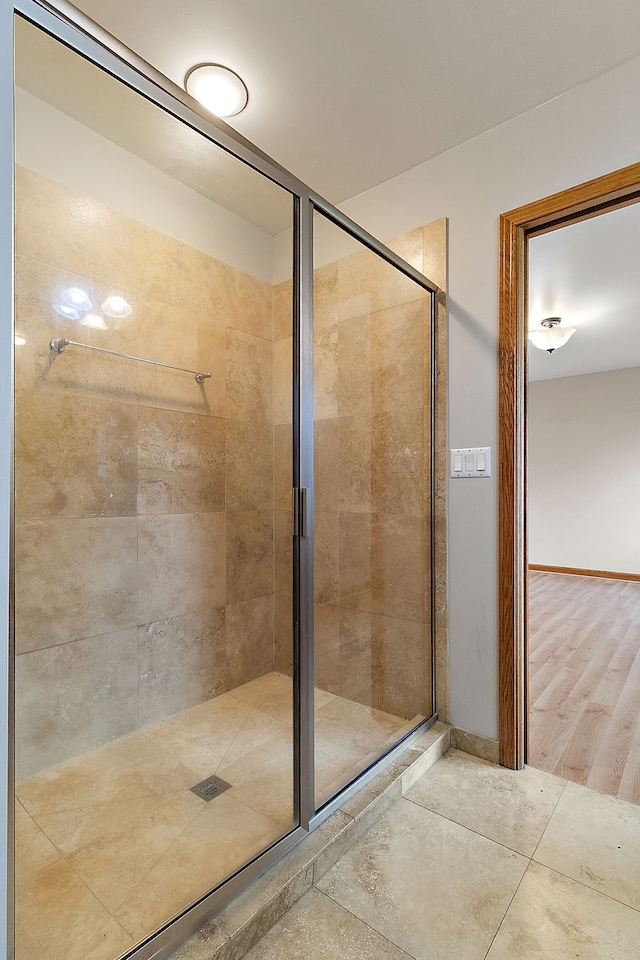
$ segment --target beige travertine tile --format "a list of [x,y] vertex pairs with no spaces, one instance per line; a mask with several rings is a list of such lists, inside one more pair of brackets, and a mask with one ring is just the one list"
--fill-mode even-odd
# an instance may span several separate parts
[[314,416],[317,421],[338,416],[338,389],[339,377],[338,354],[338,323],[322,324],[314,330]]
[[288,724],[293,723],[293,682],[292,677],[274,672],[267,675],[265,683],[257,697],[255,703],[256,709],[275,717]]
[[219,419],[141,406],[138,410],[137,505],[139,514],[174,514],[218,512],[225,510],[225,423]]
[[274,670],[292,676],[293,664],[293,609],[292,598],[276,593],[274,598]]
[[314,608],[314,673],[316,685],[323,690],[335,693],[339,693],[339,653],[340,649],[339,630],[339,610],[338,606],[315,603]]
[[226,657],[225,608],[221,606],[199,612],[188,614],[147,624],[137,628],[138,716],[140,724],[151,723],[201,703],[226,689]]
[[226,414],[229,419],[271,423],[273,419],[273,343],[228,327],[227,332]]
[[144,728],[144,736],[160,749],[203,779],[217,769],[247,720],[251,711],[250,706],[230,694],[224,694],[213,699],[154,724]]
[[278,424],[290,424],[292,420],[292,407],[293,403],[292,390],[292,374],[293,352],[292,338],[285,339],[276,341],[273,345],[273,423]]
[[531,858],[565,786],[564,781],[532,768],[516,771],[509,770],[457,751],[450,751],[439,763],[406,794],[407,798],[510,848]]
[[135,945],[133,939],[112,917],[103,925],[87,943],[78,947],[72,946],[67,960],[112,960]]
[[130,516],[136,513],[135,491],[137,451],[136,447],[137,409],[135,405],[60,393],[45,398],[30,390],[18,392],[16,396],[15,451],[16,516],[18,520],[102,516]]
[[87,956],[84,952],[96,935],[109,921],[109,913],[64,860],[59,860],[46,867],[18,886],[16,897],[16,956],[23,959],[37,957],[46,960],[65,960],[69,955],[69,944],[76,958]]
[[232,689],[248,677],[260,676],[272,669],[273,663],[273,596],[267,595],[227,604],[226,613],[226,640],[227,684]]
[[340,417],[338,421],[338,504],[340,511],[370,514],[373,506],[372,496],[374,473],[374,462],[376,455],[373,434],[373,421],[370,415]]
[[261,597],[273,594],[273,511],[233,511],[227,513],[226,520],[227,539],[226,568],[226,598],[228,604],[257,597]]
[[314,320],[316,327],[337,321],[337,304],[339,300],[338,285],[338,261],[337,261],[314,268]]
[[370,415],[372,411],[373,391],[373,369],[371,325],[368,317],[357,316],[353,319],[345,320],[339,324],[337,357],[338,367],[338,408],[337,413],[340,417]]
[[434,711],[432,703],[431,664],[428,625],[420,622],[404,620],[396,617],[386,617],[374,615],[372,621],[374,648],[377,652],[376,673],[377,700],[374,705],[380,709],[408,719],[416,715],[428,716]]
[[332,960],[337,956],[351,960],[408,960],[408,955],[319,891],[313,888],[298,902],[246,956],[246,960]]
[[136,627],[23,654],[16,659],[16,771],[18,778],[26,777],[127,734],[138,726],[136,711]]
[[[472,960],[483,960],[499,923],[524,873],[527,863],[525,858],[489,840],[402,799],[383,816],[357,847],[347,853],[318,883],[321,890],[418,960],[439,956]],[[455,904],[455,914],[461,921],[453,924],[450,910],[442,910],[442,901]],[[433,895],[433,876],[438,876],[438,898]]]
[[274,341],[285,339],[292,336],[293,314],[292,291],[292,280],[286,280],[273,286],[273,312],[274,316],[273,331],[273,337]]
[[158,516],[142,516],[138,518],[138,623],[143,624],[225,604],[225,513],[193,513]]
[[20,818],[16,818],[15,841],[15,855],[16,883],[19,885],[32,882],[43,869],[61,859],[62,855],[53,845],[33,819],[26,814]]
[[372,520],[369,514],[364,513],[340,512],[339,517],[339,587],[340,603],[351,606],[358,606],[358,597],[370,597],[372,582],[372,542]]
[[359,765],[362,760],[406,725],[406,720],[340,697],[339,696],[317,708],[315,728],[316,748],[318,755],[346,769]]
[[[165,299],[154,293],[146,297],[139,297],[139,306],[137,356],[190,370],[200,371],[200,358],[198,342],[198,315],[184,306],[173,303],[171,298]],[[138,401],[148,406],[205,415],[211,413],[210,395],[215,395],[216,385],[209,379],[199,385],[192,374],[152,364],[132,364],[136,371],[137,379]],[[207,369],[201,372],[214,372]]]
[[207,804],[158,862],[155,868],[114,913],[116,919],[136,939],[148,934],[205,893],[279,837],[281,830],[274,822],[234,800],[228,791]]
[[227,385],[226,380],[227,358],[227,326],[224,319],[217,319],[211,311],[206,311],[198,316],[197,334],[198,348],[198,361],[195,368],[204,373],[211,373],[211,378],[206,380],[200,390],[206,401],[206,409],[202,411],[216,417],[227,417]]
[[370,706],[376,705],[376,679],[374,675],[378,651],[373,649],[372,624],[372,615],[366,612],[341,608],[339,612],[339,696]]
[[424,245],[423,228],[419,227],[416,229],[387,241],[386,245],[394,252],[417,270],[423,273],[423,251]]
[[316,511],[314,519],[314,583],[315,601],[321,603],[337,603],[339,591],[338,586],[339,571],[338,567],[339,533],[338,516],[337,512],[323,513]]
[[[123,286],[130,290],[137,277],[137,266],[134,259],[136,250],[131,231],[134,222],[94,200],[80,195],[66,187],[16,164],[16,192],[19,199],[19,215],[16,219],[16,248],[19,255],[32,257],[91,277],[95,276],[103,282]],[[47,210],[47,229],[43,229],[43,210]],[[118,236],[118,243],[113,243],[113,236]]]
[[314,459],[315,503],[315,509],[320,512],[335,512],[338,508],[338,446],[339,422],[336,418],[316,421],[314,427],[315,449]]
[[270,424],[228,420],[226,424],[226,510],[269,510],[273,508],[274,490],[274,457],[273,430]]
[[441,218],[428,224],[423,227],[424,256],[423,267],[419,268],[427,277],[439,286],[445,292],[447,288],[447,218]]
[[101,517],[20,522],[16,524],[16,645],[18,654],[126,628],[137,623],[136,598],[136,519],[132,517]]
[[528,868],[487,955],[487,960],[546,960],[551,957],[558,960],[636,960],[640,938],[640,913],[532,861]]
[[156,863],[200,812],[206,802],[189,791],[185,791],[154,806],[150,812],[110,833],[104,834],[96,844],[82,849],[68,858],[68,863],[106,908],[113,911],[123,903],[132,891],[153,869]]
[[638,873],[640,861],[640,807],[615,798],[606,796],[573,783],[568,782],[534,855],[535,860],[635,909],[640,909],[640,887],[638,883]]
[[233,689],[233,697],[254,707],[257,700],[267,683],[268,674],[265,674],[241,685]]
[[278,424],[274,427],[273,436],[273,491],[274,509],[279,510],[286,510],[291,512],[292,508],[293,465],[292,444],[292,428],[290,424]]
[[292,497],[291,503],[287,509],[274,511],[274,590],[280,598],[291,598],[293,594],[293,528]]
[[273,340],[273,288],[270,284],[232,266],[220,263],[218,267],[219,275],[212,287],[213,306],[216,316],[224,320],[227,325],[249,334],[269,340]]
[[286,732],[280,733],[264,744],[231,762],[223,761],[216,773],[233,786],[226,794],[230,800],[261,813],[279,826],[282,832],[293,825],[293,744],[291,728],[287,728]]
[[[145,736],[137,733],[122,738],[84,755],[65,762],[17,783],[15,792],[27,811],[43,827],[47,818],[59,814],[64,834],[74,834],[71,812],[82,815],[98,806],[110,804],[128,804],[138,799],[159,801],[191,786],[192,775]],[[63,850],[64,840],[53,835],[45,828],[47,835]]]
[[254,750],[268,743],[276,738],[288,735],[288,731],[292,721],[291,715],[283,712],[286,719],[279,719],[275,716],[252,707],[225,754],[223,763],[232,763],[240,759]]
[[[36,813],[38,822],[44,832],[67,859],[85,850],[102,844],[105,839],[118,833],[136,832],[138,821],[149,816],[166,801],[180,795],[199,781],[194,772],[166,756],[153,771],[142,769],[127,777],[114,773],[113,780],[117,783],[128,781],[129,792],[135,794],[128,799],[111,800],[93,803],[86,801],[83,807],[78,805],[56,813]],[[135,791],[136,779],[140,785]]]
[[369,468],[371,495],[369,501],[376,513],[421,517],[426,511],[424,503],[425,491],[428,487],[428,464],[425,470],[425,451],[423,413],[422,407],[407,407],[403,409],[373,415],[370,430],[369,458],[371,463]]
[[429,331],[429,299],[418,300],[390,307],[373,315],[371,319],[374,381],[373,406],[375,411],[402,410],[408,407],[419,407],[428,401],[429,380],[425,378],[425,365]]

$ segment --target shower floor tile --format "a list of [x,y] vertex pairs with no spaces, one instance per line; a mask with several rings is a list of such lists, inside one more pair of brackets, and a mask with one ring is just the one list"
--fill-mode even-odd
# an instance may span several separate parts
[[[83,960],[113,960],[291,829],[293,784],[292,686],[290,677],[272,672],[230,692],[147,727],[131,735],[17,783],[16,864],[18,891],[16,960],[72,960],[74,948]],[[318,798],[322,802],[422,718],[410,721],[316,690],[316,774]],[[207,803],[189,789],[213,773],[232,785],[224,793]],[[79,947],[70,947],[69,930]]]

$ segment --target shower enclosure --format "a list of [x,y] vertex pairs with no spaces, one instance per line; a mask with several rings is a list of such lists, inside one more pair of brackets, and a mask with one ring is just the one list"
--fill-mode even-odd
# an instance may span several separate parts
[[434,719],[433,612],[434,284],[424,277],[425,235],[419,228],[386,248],[220,122],[207,119],[196,103],[68,5],[22,0],[15,7],[15,220],[13,648],[15,659],[15,954],[18,960],[107,960],[165,952],[327,817],[402,739]]

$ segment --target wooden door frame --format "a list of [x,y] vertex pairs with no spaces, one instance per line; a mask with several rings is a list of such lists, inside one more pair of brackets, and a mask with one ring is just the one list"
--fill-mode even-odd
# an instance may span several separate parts
[[640,201],[640,162],[603,176],[510,211],[500,216],[499,361],[498,404],[499,426],[499,460],[498,483],[499,508],[498,562],[499,743],[501,765],[518,770],[526,763],[527,740],[527,623],[526,462],[527,361],[526,337],[527,242],[529,238]]

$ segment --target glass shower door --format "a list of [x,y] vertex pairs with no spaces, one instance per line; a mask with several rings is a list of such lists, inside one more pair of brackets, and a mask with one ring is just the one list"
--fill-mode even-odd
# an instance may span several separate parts
[[[315,419],[315,777],[317,806],[323,804],[433,713],[431,611],[431,385],[432,381],[431,292],[335,224],[317,213],[315,219],[314,311]],[[398,241],[396,252],[422,273],[423,267],[423,233],[417,230]]]
[[266,850],[297,826],[294,796],[292,553],[292,251],[275,259],[276,237],[294,224],[292,195],[29,23],[16,20],[16,286],[15,451],[17,960],[115,960]]

